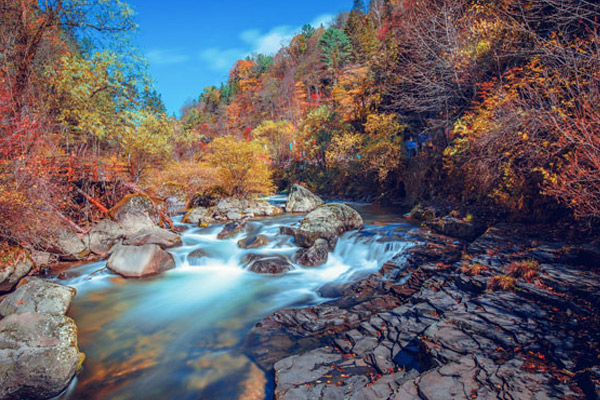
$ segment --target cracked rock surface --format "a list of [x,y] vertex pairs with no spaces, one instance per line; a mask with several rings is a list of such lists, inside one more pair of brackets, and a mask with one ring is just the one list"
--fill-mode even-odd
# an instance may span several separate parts
[[419,229],[409,235],[416,245],[383,266],[380,272],[362,281],[339,289],[339,298],[314,307],[278,311],[255,325],[247,340],[247,351],[262,367],[273,372],[275,381],[274,396],[278,399],[420,399],[596,399],[600,393],[600,331],[599,327],[600,277],[597,245],[568,245],[557,240],[543,240],[529,228],[506,224],[493,227],[470,243]]

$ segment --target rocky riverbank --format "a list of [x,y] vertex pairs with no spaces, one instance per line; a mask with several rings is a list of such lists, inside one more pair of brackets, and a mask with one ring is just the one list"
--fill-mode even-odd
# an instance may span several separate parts
[[[274,374],[276,399],[488,399],[597,398],[600,390],[600,311],[600,245],[598,241],[582,245],[572,245],[548,238],[547,228],[499,224],[467,240],[477,229],[467,226],[463,240],[432,232],[429,228],[416,229],[406,238],[415,242],[414,247],[389,262],[375,275],[350,286],[324,288],[322,294],[336,299],[315,307],[278,311],[255,325],[245,346],[255,362]],[[456,232],[462,219],[449,216],[440,222],[433,220],[427,225],[440,227],[447,223]],[[471,217],[461,222],[472,226]]]

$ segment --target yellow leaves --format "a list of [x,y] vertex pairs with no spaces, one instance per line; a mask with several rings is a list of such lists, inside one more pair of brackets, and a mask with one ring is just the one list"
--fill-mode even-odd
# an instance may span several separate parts
[[218,183],[229,195],[236,196],[250,194],[270,194],[274,188],[270,172],[268,153],[259,141],[251,141],[239,140],[231,136],[223,136],[215,139],[209,146],[209,152],[205,158],[206,165],[217,170]]

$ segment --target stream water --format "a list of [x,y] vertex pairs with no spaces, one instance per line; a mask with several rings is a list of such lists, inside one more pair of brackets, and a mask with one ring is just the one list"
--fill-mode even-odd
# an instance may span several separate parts
[[[88,356],[81,372],[61,400],[88,399],[246,399],[262,399],[270,397],[272,389],[270,378],[244,355],[240,349],[248,332],[256,322],[278,309],[313,305],[329,300],[320,295],[319,289],[328,284],[342,284],[358,280],[376,271],[387,261],[411,245],[402,239],[404,233],[413,228],[398,212],[370,205],[353,203],[365,220],[365,230],[343,234],[325,266],[314,268],[295,267],[292,271],[280,276],[261,275],[246,271],[242,260],[248,253],[291,256],[297,249],[291,237],[279,235],[280,226],[298,225],[303,215],[285,215],[252,221],[248,225],[248,230],[265,235],[272,241],[265,247],[253,250],[241,250],[236,244],[245,234],[223,241],[216,238],[222,227],[199,228],[189,225],[182,235],[183,246],[170,251],[176,259],[176,268],[156,277],[140,280],[126,280],[104,269],[105,262],[95,263],[69,270],[59,283],[75,287],[77,294],[69,314],[78,324],[80,349]],[[204,257],[191,257],[191,252],[202,249]],[[281,202],[283,198],[274,196],[270,201]]]

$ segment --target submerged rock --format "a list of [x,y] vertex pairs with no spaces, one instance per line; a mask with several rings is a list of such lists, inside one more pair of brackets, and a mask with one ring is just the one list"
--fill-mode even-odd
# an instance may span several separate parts
[[33,267],[33,262],[29,258],[25,257],[24,259],[14,262],[4,266],[0,267],[0,293],[7,292],[13,289],[16,284],[25,276],[30,272]]
[[297,229],[291,227],[285,226],[281,226],[279,231],[281,235],[291,236],[295,236],[296,232]]
[[72,300],[76,293],[75,288],[60,285],[36,278],[32,278],[26,283],[17,288],[17,290],[6,297],[0,304],[0,315],[7,316],[13,314],[18,314],[32,312],[54,315],[65,315],[68,310]]
[[261,234],[249,236],[239,241],[238,242],[238,246],[243,249],[254,249],[262,247],[269,243],[269,239],[265,236]]
[[285,207],[286,211],[292,213],[299,213],[310,212],[324,204],[324,201],[307,189],[294,183],[291,188]]
[[345,232],[355,230],[361,229],[363,225],[363,219],[357,211],[344,204],[327,204],[317,208],[306,216],[302,222],[300,227],[296,230],[295,237],[296,244],[301,247],[311,247],[317,239],[325,239],[328,243],[330,249],[334,249],[338,236]]
[[301,249],[296,252],[295,257],[296,262],[303,266],[314,267],[322,265],[326,263],[328,259],[329,250],[329,246],[328,242],[324,239],[317,239],[314,244],[310,247]]
[[151,228],[159,224],[160,218],[157,206],[148,196],[141,194],[127,196],[118,204],[109,211],[114,220],[122,227],[125,232],[126,236],[132,235],[145,228]]
[[157,245],[153,244],[139,246],[118,246],[111,255],[107,263],[107,268],[116,273],[127,278],[139,278],[159,274],[175,267],[175,262],[172,256]]
[[225,225],[223,229],[216,237],[220,240],[230,239],[240,233],[245,229],[246,225],[246,221],[234,221],[236,222],[231,222]]
[[77,328],[71,319],[62,315],[54,315],[34,313],[11,314],[0,321],[0,400],[25,400],[48,399],[58,395],[67,387],[79,368],[84,357],[79,351],[77,344]]
[[139,231],[124,242],[125,245],[136,246],[141,246],[151,244],[159,245],[163,250],[181,245],[182,241],[180,236],[168,230],[157,227],[152,227],[150,228],[146,228]]
[[245,260],[248,264],[247,270],[261,274],[282,274],[289,271],[293,268],[292,264],[284,257],[279,255],[271,256],[253,255],[245,256]]
[[95,225],[90,231],[86,238],[89,248],[94,254],[101,255],[107,254],[114,244],[120,239],[124,237],[125,232],[117,222],[110,220],[102,220]]

